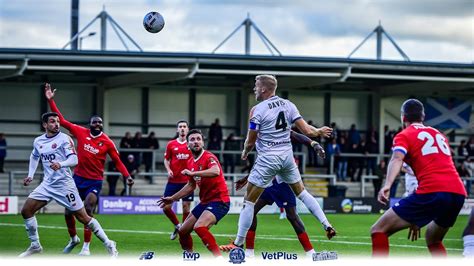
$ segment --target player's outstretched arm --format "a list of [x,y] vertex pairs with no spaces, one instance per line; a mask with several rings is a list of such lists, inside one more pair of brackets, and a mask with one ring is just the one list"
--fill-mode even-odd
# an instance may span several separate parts
[[333,129],[329,127],[325,126],[324,126],[320,128],[315,128],[315,127],[308,124],[303,118],[296,120],[295,123],[296,127],[305,135],[311,137],[322,137],[329,138],[332,133]]
[[39,163],[39,157],[33,155],[33,152],[30,156],[29,165],[29,170],[28,175],[25,179],[24,177],[23,184],[24,186],[28,186],[32,181],[37,168]]
[[209,168],[204,170],[198,171],[191,171],[187,169],[184,169],[181,173],[184,175],[192,177],[197,176],[207,178],[211,178],[219,176],[220,172],[220,169],[216,161],[216,164]]
[[50,84],[46,82],[45,87],[45,96],[47,99],[50,107],[52,111],[57,113],[59,116],[60,121],[60,125],[70,131],[75,125],[64,118],[64,117],[59,110],[55,103],[54,98],[53,100],[56,90],[56,89],[53,90]]
[[169,197],[163,197],[157,202],[159,206],[163,208],[167,205],[171,204],[175,201],[177,201],[184,197],[188,195],[195,190],[196,186],[194,179],[190,179],[190,181],[180,190],[173,195]]
[[134,180],[133,179],[130,175],[128,171],[125,166],[120,159],[119,153],[118,152],[114,144],[112,142],[112,149],[111,147],[108,151],[108,153],[115,165],[117,169],[122,175],[128,186],[132,186],[134,184]]
[[312,140],[306,136],[302,134],[296,132],[292,130],[290,135],[291,139],[297,142],[311,147],[318,155],[319,156],[324,159],[325,157],[325,152],[321,145],[317,142]]
[[389,195],[390,189],[395,179],[399,174],[403,163],[403,160],[405,156],[402,152],[396,151],[393,152],[393,153],[390,161],[387,168],[387,175],[385,184],[381,189],[379,192],[378,197],[378,201],[381,203],[385,205],[389,202]]

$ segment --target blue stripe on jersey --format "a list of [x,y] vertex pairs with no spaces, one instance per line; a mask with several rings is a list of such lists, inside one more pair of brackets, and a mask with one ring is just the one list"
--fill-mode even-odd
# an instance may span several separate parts
[[392,151],[394,152],[397,151],[403,153],[405,155],[406,155],[406,151],[400,148],[396,148]]
[[295,118],[292,122],[292,124],[296,122],[298,120],[302,118],[300,115],[299,117]]
[[257,130],[257,124],[253,122],[249,122],[249,129],[252,130]]

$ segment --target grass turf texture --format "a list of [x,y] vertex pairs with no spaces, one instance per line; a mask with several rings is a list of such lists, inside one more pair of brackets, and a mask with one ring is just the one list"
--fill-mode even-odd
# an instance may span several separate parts
[[[138,258],[143,251],[154,251],[157,257],[168,256],[182,258],[181,250],[178,239],[171,241],[169,237],[172,230],[172,225],[164,215],[97,215],[96,217],[104,228],[110,239],[115,240],[121,256],[134,257]],[[380,215],[371,214],[365,215],[352,215],[336,214],[327,216],[338,231],[338,236],[329,241],[325,236],[322,228],[312,215],[301,215],[312,243],[316,251],[328,250],[338,252],[339,257],[350,256],[356,256],[369,257],[371,253],[371,241],[369,233],[370,227]],[[258,222],[257,235],[255,246],[256,256],[261,257],[261,252],[284,251],[290,253],[299,253],[298,257],[304,257],[304,252],[291,226],[287,220],[279,220],[277,215],[258,215]],[[43,253],[35,256],[57,256],[64,258],[71,256],[77,257],[83,243],[78,246],[68,255],[60,254],[69,239],[63,215],[51,214],[37,214],[39,228],[40,240],[44,249]],[[23,224],[23,218],[19,215],[5,215],[0,217],[0,256],[5,257],[17,256],[30,245]],[[402,231],[390,237],[391,255],[396,256],[415,256],[430,257],[425,245],[424,236],[425,229],[422,230],[422,238],[415,242],[407,240],[407,230]],[[445,239],[444,244],[448,251],[448,255],[452,257],[461,257],[463,245],[461,237],[462,232],[467,222],[468,216],[459,216],[455,225],[448,233]],[[238,215],[227,215],[215,226],[211,230],[219,244],[227,244],[237,233]],[[194,250],[200,253],[202,257],[210,257],[210,252],[206,249],[197,235],[193,232]],[[97,238],[93,236],[91,251],[92,257],[106,254],[105,249]],[[76,221],[78,236],[83,240],[82,224]]]

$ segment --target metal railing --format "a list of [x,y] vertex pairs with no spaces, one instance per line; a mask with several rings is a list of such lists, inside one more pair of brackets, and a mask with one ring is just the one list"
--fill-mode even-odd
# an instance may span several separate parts
[[[16,193],[14,184],[20,175],[22,180],[28,173],[28,171],[10,171],[9,174],[8,195],[24,196],[28,195],[30,191],[36,187],[31,183],[30,188],[27,189],[27,193],[19,194],[17,191]],[[230,177],[231,184],[230,185],[230,192],[231,196],[235,196],[237,194],[236,185],[236,181],[249,174],[246,173],[224,173],[224,176],[228,178]],[[335,175],[302,175],[301,177],[306,180],[313,179],[329,179],[329,185],[336,185],[337,181]],[[142,176],[163,177],[167,178],[168,174],[165,172],[148,172],[144,173],[139,173],[135,176]],[[104,172],[104,176],[121,176],[121,172]],[[39,184],[42,180],[43,173],[37,172],[34,176],[40,176],[40,178],[36,178],[33,180],[40,180],[40,182],[36,182],[33,184]],[[128,186],[126,186],[126,195],[130,195],[129,193]]]

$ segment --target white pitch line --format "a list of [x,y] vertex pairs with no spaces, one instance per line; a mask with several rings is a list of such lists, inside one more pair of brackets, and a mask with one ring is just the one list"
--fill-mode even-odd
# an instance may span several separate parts
[[[107,232],[131,233],[146,234],[160,234],[158,235],[164,234],[168,235],[170,232],[156,231],[135,230],[115,229],[103,229]],[[361,242],[349,241],[327,240],[319,240],[317,241],[338,244],[368,245],[372,245],[372,242]],[[294,241],[298,240],[294,237],[277,237],[269,235],[258,235],[257,238],[260,239],[273,240]],[[426,249],[425,246],[412,245],[390,244],[390,246],[394,247],[407,248],[411,248]],[[67,227],[61,226],[57,226],[39,225],[38,228],[51,229],[60,229],[67,230]],[[24,224],[0,223],[0,226],[24,227]],[[214,236],[223,237],[236,237],[232,234],[213,234]],[[463,249],[451,248],[446,248],[446,250],[457,251],[463,251]],[[336,237],[341,238],[340,235]]]

